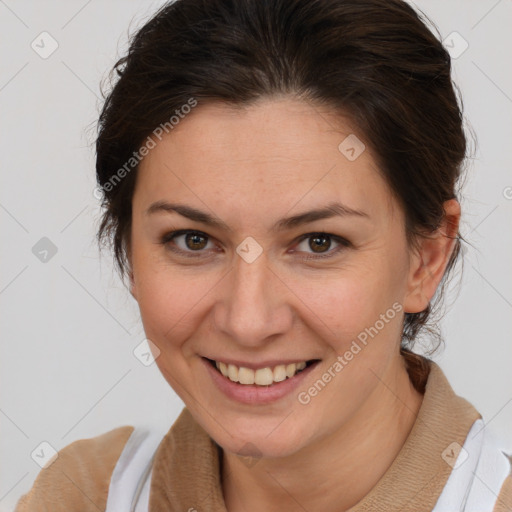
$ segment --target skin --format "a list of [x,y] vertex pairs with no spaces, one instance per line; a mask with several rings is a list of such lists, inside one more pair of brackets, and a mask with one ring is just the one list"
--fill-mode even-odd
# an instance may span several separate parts
[[[460,218],[460,206],[454,199],[445,203],[446,221],[430,238],[421,238],[418,251],[407,245],[404,215],[380,173],[367,143],[365,152],[351,162],[337,148],[347,135],[354,134],[365,140],[346,119],[297,98],[264,99],[247,108],[238,110],[221,103],[200,104],[152,149],[140,165],[134,196],[130,251],[131,293],[138,302],[146,335],[160,351],[156,360],[160,371],[207,433],[223,448],[222,487],[229,512],[249,511],[348,510],[367,494],[393,462],[411,430],[423,398],[410,383],[399,349],[403,313],[424,310],[443,276]],[[241,404],[229,399],[213,385],[200,357],[249,361],[322,359],[298,391],[308,390],[365,329],[371,326],[396,303],[403,309],[306,405],[299,402],[296,391],[270,405]],[[325,205],[334,200],[368,214],[321,219],[276,234],[269,229],[277,220]],[[215,215],[230,227],[226,230],[190,220],[174,212],[145,213],[150,205],[160,200],[188,205]],[[198,258],[175,254],[170,247],[197,254],[194,243],[181,236],[165,245],[160,243],[164,235],[179,228],[205,232]],[[346,238],[351,244],[343,247],[332,237],[323,249],[333,257],[319,259],[311,238],[299,240],[302,234],[321,232]],[[254,262],[248,264],[235,250],[250,235],[264,251]],[[237,453],[254,456],[251,463]]]

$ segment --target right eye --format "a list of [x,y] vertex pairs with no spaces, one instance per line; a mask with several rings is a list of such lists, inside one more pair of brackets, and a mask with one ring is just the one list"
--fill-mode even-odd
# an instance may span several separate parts
[[209,235],[200,231],[194,230],[177,230],[165,234],[161,239],[160,243],[170,250],[185,257],[202,257],[206,251],[202,251],[207,247],[209,240]]

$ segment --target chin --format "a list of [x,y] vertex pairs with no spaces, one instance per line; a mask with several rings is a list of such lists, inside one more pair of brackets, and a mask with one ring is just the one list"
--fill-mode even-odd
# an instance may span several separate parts
[[259,438],[252,438],[254,439],[247,438],[236,441],[230,440],[224,444],[218,443],[225,451],[244,457],[249,457],[254,459],[269,458],[281,458],[290,456],[297,452],[302,447],[299,444],[300,440],[294,441],[287,437],[282,439],[278,438],[271,441],[263,437]]
[[[242,456],[251,457],[256,459],[264,457],[273,458],[287,457],[294,454],[304,446],[308,435],[305,429],[300,429],[298,425],[293,425],[293,431],[290,431],[291,422],[284,428],[279,428],[280,423],[284,427],[287,422],[282,420],[266,421],[258,425],[258,421],[251,418],[245,421],[240,419],[236,420],[236,425],[229,429],[233,436],[231,436],[224,430],[215,425],[213,431],[207,430],[210,436],[226,451]],[[208,429],[213,426],[209,424]]]

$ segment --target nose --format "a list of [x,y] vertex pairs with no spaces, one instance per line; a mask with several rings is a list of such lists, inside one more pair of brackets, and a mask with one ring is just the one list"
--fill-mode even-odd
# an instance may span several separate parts
[[233,268],[224,281],[221,295],[214,309],[214,318],[216,329],[240,345],[257,348],[268,342],[270,338],[274,338],[284,334],[291,329],[293,321],[293,310],[289,299],[291,293],[281,278],[270,265],[264,251],[256,260],[249,263],[237,255],[234,259]]

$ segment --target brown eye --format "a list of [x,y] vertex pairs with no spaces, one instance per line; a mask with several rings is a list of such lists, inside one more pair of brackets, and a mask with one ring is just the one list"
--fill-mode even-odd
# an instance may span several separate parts
[[[334,256],[344,249],[351,246],[350,242],[339,236],[326,233],[310,233],[302,236],[298,245],[296,251],[306,253],[303,259],[308,260],[312,260]],[[334,249],[330,250],[332,246],[333,242],[338,245]]]
[[331,245],[331,242],[328,236],[324,235],[317,235],[309,238],[309,247],[315,252],[320,252],[322,253],[329,249]]
[[189,233],[185,235],[185,243],[187,247],[193,250],[197,250],[202,249],[206,246],[207,242],[207,237],[197,233]]
[[180,230],[168,233],[163,236],[160,243],[170,250],[181,255],[194,257],[206,255],[207,251],[203,249],[210,249],[207,246],[210,241],[209,236],[201,232],[190,230]]

